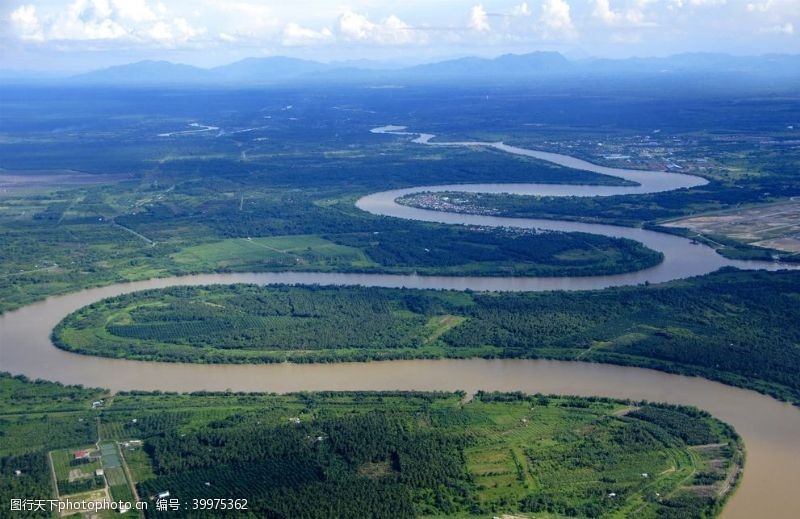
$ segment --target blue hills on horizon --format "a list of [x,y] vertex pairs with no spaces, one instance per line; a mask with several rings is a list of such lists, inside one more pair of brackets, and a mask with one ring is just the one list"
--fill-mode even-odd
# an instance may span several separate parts
[[100,69],[68,77],[50,78],[40,73],[0,72],[0,80],[16,82],[48,80],[77,85],[103,84],[118,85],[157,85],[162,84],[183,85],[265,84],[296,81],[327,82],[390,81],[424,82],[454,79],[465,80],[518,80],[562,77],[700,75],[751,76],[800,79],[800,55],[778,54],[755,56],[738,56],[708,53],[689,53],[657,58],[595,59],[569,60],[557,52],[533,52],[526,54],[507,54],[494,58],[466,57],[404,67],[367,60],[327,63],[282,56],[243,59],[233,63],[212,68],[203,68],[165,61],[147,60]]

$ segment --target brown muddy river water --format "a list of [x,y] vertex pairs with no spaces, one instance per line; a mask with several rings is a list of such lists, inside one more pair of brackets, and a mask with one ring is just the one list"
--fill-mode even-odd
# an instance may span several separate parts
[[[663,281],[708,273],[728,264],[744,268],[781,268],[771,263],[734,262],[720,257],[711,249],[682,238],[645,230],[603,225],[465,215],[422,210],[399,205],[393,200],[404,194],[429,190],[446,190],[536,193],[568,189],[573,195],[576,186],[512,185],[433,186],[379,193],[362,198],[357,205],[367,211],[388,216],[456,224],[500,225],[560,230],[573,230],[632,238],[664,253],[665,261],[656,267],[631,274],[576,278],[502,278],[438,277],[321,273],[268,273],[212,274],[159,279],[86,290],[55,297],[0,315],[0,370],[35,378],[121,390],[128,389],[176,391],[217,390],[285,392],[328,390],[496,390],[603,396],[694,405],[733,425],[743,438],[748,452],[744,479],[722,514],[726,518],[800,518],[800,410],[766,396],[699,378],[672,375],[645,369],[586,363],[532,360],[431,360],[305,365],[198,365],[144,362],[76,355],[56,349],[48,338],[53,327],[70,312],[100,299],[144,289],[181,285],[233,283],[275,283],[517,291],[598,289],[610,286]],[[495,143],[451,143],[447,145],[492,146],[502,150],[634,180],[641,187],[595,187],[585,190],[581,196],[616,194],[677,189],[703,183],[694,176],[604,168],[565,156],[523,150]],[[431,136],[422,135],[416,142],[430,145]],[[380,133],[399,130],[393,127]]]

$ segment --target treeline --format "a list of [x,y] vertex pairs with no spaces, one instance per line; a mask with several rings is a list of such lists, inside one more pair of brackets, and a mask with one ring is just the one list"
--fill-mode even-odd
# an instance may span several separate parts
[[[708,276],[660,285],[616,288],[601,291],[529,293],[482,293],[348,287],[178,287],[132,294],[96,303],[67,317],[54,331],[55,344],[75,352],[153,360],[200,362],[326,362],[382,359],[456,357],[550,358],[586,360],[638,366],[707,377],[755,389],[782,398],[800,402],[800,329],[785,324],[800,321],[800,310],[795,300],[800,296],[800,274],[796,272],[748,272],[728,269]],[[448,316],[461,319],[441,331],[437,323]],[[155,301],[162,305],[156,309],[146,306]]]
[[445,227],[420,226],[416,229],[381,232],[343,234],[327,236],[331,240],[341,244],[363,249],[371,260],[385,267],[412,267],[423,273],[435,273],[430,267],[453,267],[474,263],[495,263],[506,268],[501,272],[529,276],[569,276],[614,274],[644,269],[655,265],[664,259],[662,254],[646,248],[634,241],[581,233],[532,233],[495,230],[481,230]]
[[646,421],[657,425],[671,434],[680,438],[689,445],[698,445],[714,443],[718,435],[712,430],[708,422],[700,419],[709,415],[698,410],[686,409],[670,409],[666,407],[643,406],[627,414],[628,417]]
[[584,197],[537,197],[525,195],[441,192],[436,195],[465,200],[464,207],[475,212],[489,207],[498,215],[508,217],[560,219],[637,226],[649,222],[733,207],[746,203],[757,203],[785,199],[789,197],[800,195],[800,186],[796,178],[797,157],[783,157],[775,155],[767,159],[755,155],[748,158],[748,167],[761,170],[760,174],[746,175],[731,181],[712,180],[709,184],[699,187],[648,194]]
[[629,365],[637,365],[681,373],[698,374],[733,384],[751,387],[779,397],[800,401],[800,329],[785,324],[800,321],[800,311],[794,300],[800,295],[800,275],[796,272],[744,272],[727,269],[718,273],[685,281],[646,287],[630,287],[588,292],[559,292],[532,294],[474,294],[475,305],[466,308],[467,321],[443,335],[442,340],[454,349],[492,345],[500,350],[493,355],[505,357],[535,357],[576,358]]
[[[65,349],[91,354],[120,355],[143,359],[174,361],[261,362],[280,361],[293,352],[313,353],[317,351],[332,353],[339,349],[358,350],[412,349],[422,346],[426,337],[426,323],[432,312],[414,312],[402,298],[397,301],[391,291],[376,292],[363,288],[332,289],[328,288],[264,287],[249,285],[237,285],[228,287],[176,287],[127,295],[97,303],[72,314],[59,324],[53,332],[55,343]],[[158,307],[140,303],[146,300],[159,300]]]

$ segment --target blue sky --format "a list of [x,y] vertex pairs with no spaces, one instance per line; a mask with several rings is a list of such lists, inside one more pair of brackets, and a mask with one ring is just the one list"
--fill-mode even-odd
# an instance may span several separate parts
[[548,0],[510,1],[414,0],[392,1],[369,0],[227,1],[193,0],[0,0],[0,68],[13,69],[78,71],[146,59],[163,59],[208,67],[251,56],[286,55],[320,60],[373,59],[410,63],[464,55],[492,56],[510,52],[519,53],[553,49],[573,58],[647,56],[703,51],[739,54],[800,53],[800,0]]

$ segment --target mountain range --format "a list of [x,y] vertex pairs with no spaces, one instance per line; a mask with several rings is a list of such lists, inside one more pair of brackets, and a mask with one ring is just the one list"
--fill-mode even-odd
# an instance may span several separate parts
[[[747,78],[783,78],[800,79],[800,55],[735,56],[709,53],[683,54],[660,58],[598,59],[569,60],[557,52],[534,52],[526,54],[508,54],[493,58],[466,57],[407,67],[401,67],[364,60],[327,63],[280,56],[244,59],[230,64],[212,68],[201,68],[183,64],[150,60],[96,70],[58,80],[72,84],[143,85],[225,85],[264,84],[301,81],[350,82],[356,81],[415,82],[457,80],[517,80],[568,77],[623,76],[718,76]],[[25,74],[0,71],[0,80],[19,82],[26,78]],[[34,74],[29,79],[38,79]]]

